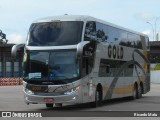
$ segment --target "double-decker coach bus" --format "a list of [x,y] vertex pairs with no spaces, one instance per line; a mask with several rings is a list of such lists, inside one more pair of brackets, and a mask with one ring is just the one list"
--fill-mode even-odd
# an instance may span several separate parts
[[46,107],[61,106],[65,103],[77,104],[80,103],[90,103],[94,107],[101,105],[102,101],[115,98],[125,97],[129,96],[134,99],[141,98],[143,94],[147,93],[150,89],[150,78],[149,63],[148,59],[149,55],[149,39],[146,35],[121,27],[90,16],[79,16],[65,15],[63,16],[58,16],[41,19],[34,21],[31,25],[28,33],[27,40],[25,45],[21,44],[13,46],[12,51],[12,56],[16,58],[16,52],[20,47],[24,46],[23,71],[23,89],[25,102],[28,104],[46,104]]

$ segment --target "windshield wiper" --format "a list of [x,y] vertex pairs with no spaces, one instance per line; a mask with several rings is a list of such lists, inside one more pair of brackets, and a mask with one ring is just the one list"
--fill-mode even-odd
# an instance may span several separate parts
[[68,77],[64,76],[55,76],[58,77],[62,77],[66,79],[70,79]]
[[40,77],[39,76],[35,76],[30,78],[28,79],[40,79]]
[[48,78],[46,77],[40,78],[39,76],[35,76],[30,78],[28,77],[26,77],[22,78],[26,81],[27,80],[48,80]]

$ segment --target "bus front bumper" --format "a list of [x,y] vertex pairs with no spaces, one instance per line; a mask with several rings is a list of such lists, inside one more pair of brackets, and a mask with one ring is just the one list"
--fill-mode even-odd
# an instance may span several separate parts
[[75,104],[78,103],[78,95],[75,93],[68,95],[51,96],[41,95],[33,95],[35,94],[31,95],[24,92],[25,103],[28,104],[39,104],[54,103],[75,103]]

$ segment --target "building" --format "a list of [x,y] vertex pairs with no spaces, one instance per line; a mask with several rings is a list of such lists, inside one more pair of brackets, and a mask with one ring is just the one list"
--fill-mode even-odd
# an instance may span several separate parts
[[160,63],[160,41],[150,41],[150,62],[153,63]]
[[[0,44],[0,77],[22,77],[23,72],[22,74],[23,69],[22,71],[23,54],[23,48],[21,48],[18,52],[17,59],[12,59],[11,56],[11,50],[14,44]],[[151,41],[150,44],[150,62],[153,63],[160,63],[160,41]]]
[[22,69],[23,53],[23,49],[22,49],[18,51],[18,59],[15,60],[11,58],[11,52],[12,46],[15,44],[0,44],[0,77],[21,77],[22,75]]

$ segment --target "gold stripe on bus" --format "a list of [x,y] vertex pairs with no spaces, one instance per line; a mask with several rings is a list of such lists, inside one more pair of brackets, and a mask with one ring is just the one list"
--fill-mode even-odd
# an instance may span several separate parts
[[107,84],[103,86],[103,93],[107,93],[107,92],[109,88],[109,86],[107,86]]
[[125,94],[132,93],[133,87],[133,85],[126,85],[128,86],[120,87],[116,87],[113,91],[114,94]]
[[142,76],[140,76],[140,81],[144,82],[146,78],[144,75]]

